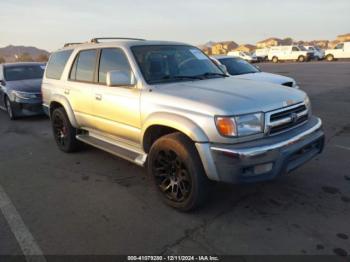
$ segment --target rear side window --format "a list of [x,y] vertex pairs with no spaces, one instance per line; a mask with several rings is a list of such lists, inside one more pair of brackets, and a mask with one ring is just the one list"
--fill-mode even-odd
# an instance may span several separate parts
[[94,80],[94,75],[96,62],[96,58],[97,50],[84,50],[86,51],[81,51],[76,58],[72,68],[71,70],[70,77],[71,80],[87,82],[93,82]]
[[73,50],[63,50],[65,51],[61,51],[53,53],[50,57],[48,64],[47,63],[46,76],[47,78],[56,79],[60,79],[66,64]]
[[109,48],[107,49],[103,49],[101,52],[100,62],[99,69],[99,83],[101,83],[105,84],[106,82],[106,78],[107,72],[117,70],[130,70],[130,65],[127,58],[122,50],[114,48]]

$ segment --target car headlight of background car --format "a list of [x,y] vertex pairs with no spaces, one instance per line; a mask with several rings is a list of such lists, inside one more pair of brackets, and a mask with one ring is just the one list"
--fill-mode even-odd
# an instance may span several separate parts
[[293,87],[297,89],[299,89],[299,86],[296,81],[293,80],[292,88]]
[[12,95],[13,94],[15,98],[17,98],[25,100],[29,99],[33,99],[37,98],[37,95],[33,93],[26,92],[16,91],[12,91]]
[[256,134],[264,132],[264,114],[260,112],[260,113],[247,114],[230,117],[222,116],[217,116],[215,120],[216,126],[220,134],[224,136],[236,137],[241,136],[247,136]]
[[311,104],[310,100],[308,96],[307,95],[304,99],[304,103],[308,111],[309,116],[313,115],[312,114],[312,111]]

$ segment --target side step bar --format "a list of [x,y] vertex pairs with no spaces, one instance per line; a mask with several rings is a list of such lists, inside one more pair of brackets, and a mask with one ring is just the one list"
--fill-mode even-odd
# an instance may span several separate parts
[[144,166],[145,163],[147,158],[147,154],[143,153],[136,152],[131,150],[129,150],[121,146],[107,142],[89,135],[87,134],[81,134],[76,136],[77,139],[85,143],[97,148],[129,161],[134,163],[140,166]]

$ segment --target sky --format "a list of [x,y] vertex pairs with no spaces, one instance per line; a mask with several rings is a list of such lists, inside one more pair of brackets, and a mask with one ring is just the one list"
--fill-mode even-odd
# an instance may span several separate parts
[[122,0],[12,0],[0,0],[0,48],[10,44],[17,45],[35,46],[49,51],[53,51],[61,47],[67,42],[79,42],[86,41],[94,37],[110,36],[133,37],[161,40],[174,40],[197,45],[212,41],[220,41],[233,40],[240,44],[249,43],[253,44],[268,37],[291,37],[296,40],[304,40],[323,39],[334,40],[338,34],[350,33],[350,0],[238,0]]

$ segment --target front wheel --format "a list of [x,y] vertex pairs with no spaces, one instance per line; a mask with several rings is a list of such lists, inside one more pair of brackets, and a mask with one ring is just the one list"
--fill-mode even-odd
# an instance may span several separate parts
[[298,62],[305,62],[306,60],[305,56],[299,56],[298,58]]
[[278,56],[277,58],[276,56],[272,58],[272,62],[274,63],[278,63],[279,59],[278,61]]
[[326,60],[330,62],[334,60],[334,56],[330,54],[326,56]]
[[200,159],[196,149],[192,141],[184,135],[180,133],[174,133],[160,138],[151,147],[148,159],[148,174],[153,177],[156,186],[162,198],[168,205],[181,211],[189,211],[194,209],[204,203],[208,194],[210,183],[205,173]]
[[54,110],[51,116],[51,119],[54,137],[57,145],[58,145],[59,149],[67,153],[77,151],[79,148],[79,142],[76,138],[77,130],[72,126],[66,113],[64,109],[65,108],[60,107],[55,109]]

